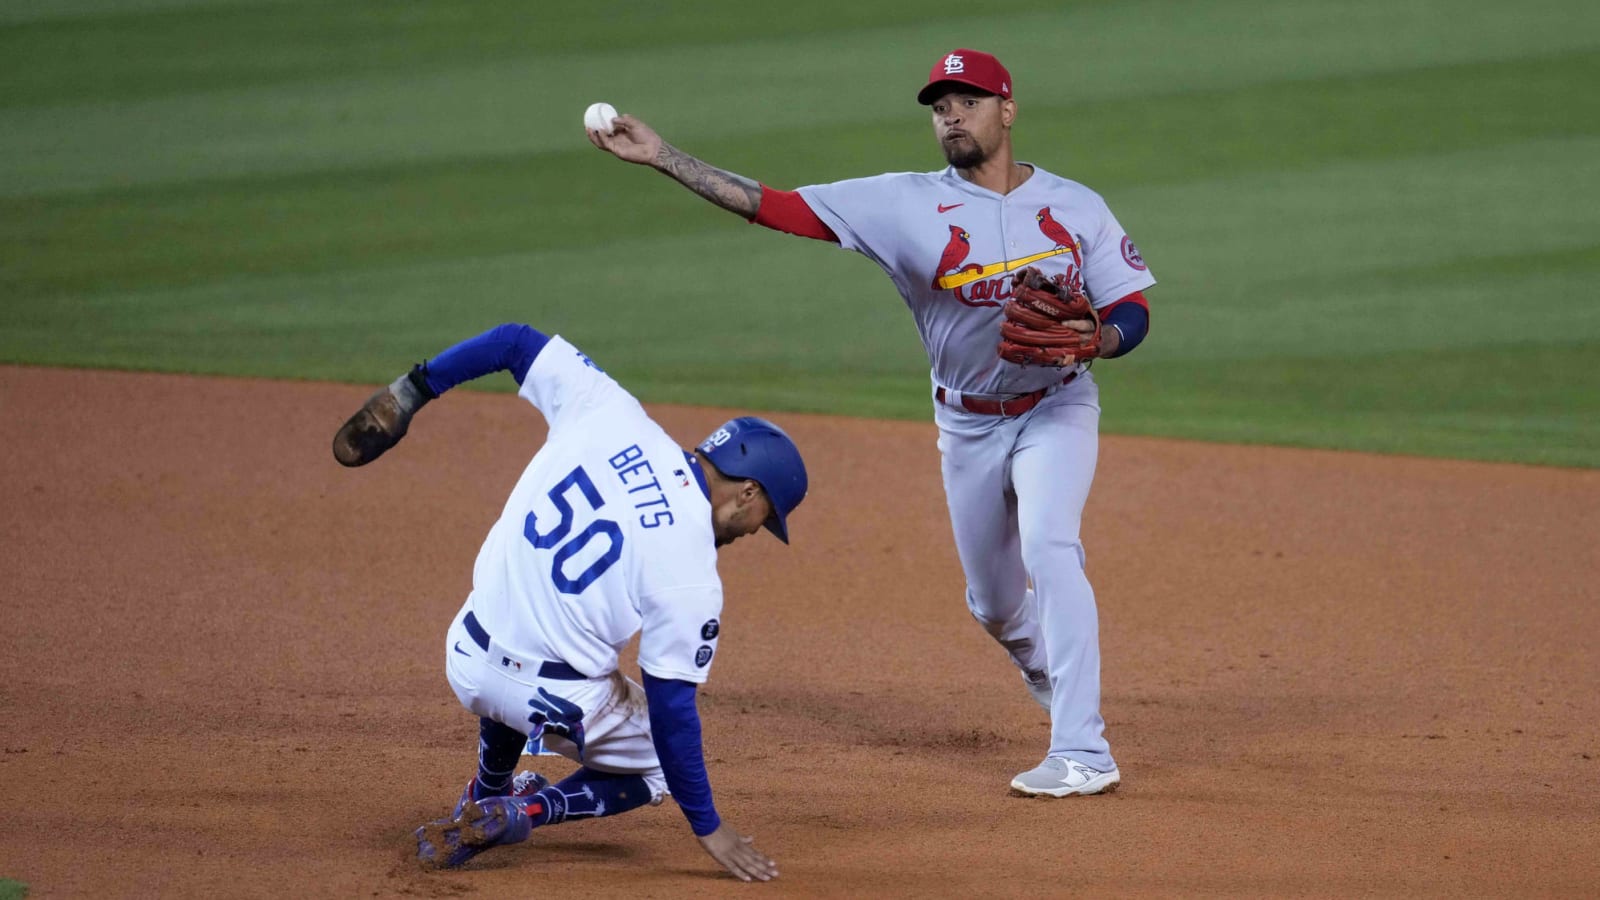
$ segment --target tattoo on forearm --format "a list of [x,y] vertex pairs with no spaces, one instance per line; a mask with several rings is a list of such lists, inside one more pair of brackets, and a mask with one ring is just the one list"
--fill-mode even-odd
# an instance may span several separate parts
[[747,218],[755,216],[761,201],[761,187],[758,183],[742,176],[713,167],[663,142],[655,160],[655,167],[676,180],[703,198],[724,209]]

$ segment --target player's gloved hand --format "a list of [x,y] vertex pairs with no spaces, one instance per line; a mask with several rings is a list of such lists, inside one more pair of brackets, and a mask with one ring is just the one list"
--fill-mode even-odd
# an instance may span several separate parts
[[393,446],[407,433],[409,424],[416,411],[438,395],[427,384],[422,367],[418,365],[387,387],[373,394],[358,412],[345,422],[333,439],[333,453],[338,462],[347,467],[361,466],[376,459]]
[[564,698],[552,694],[543,688],[539,688],[538,696],[528,702],[533,711],[528,718],[535,728],[530,733],[530,738],[553,734],[571,741],[576,746],[580,761],[583,757],[585,737],[583,723],[584,711],[579,706]]
[[1066,367],[1097,358],[1102,352],[1101,322],[1088,297],[1074,285],[1055,284],[1034,267],[1024,267],[1013,276],[1013,295],[1002,308],[1001,338],[997,350],[1001,358],[1017,364]]
[[716,831],[698,838],[706,852],[733,875],[746,882],[753,880],[767,881],[778,876],[776,863],[753,847],[753,837],[743,836],[724,822]]
[[591,143],[627,162],[648,165],[655,161],[664,143],[657,133],[645,123],[633,116],[624,114],[616,117],[612,123],[612,133],[608,135],[594,130],[585,130]]

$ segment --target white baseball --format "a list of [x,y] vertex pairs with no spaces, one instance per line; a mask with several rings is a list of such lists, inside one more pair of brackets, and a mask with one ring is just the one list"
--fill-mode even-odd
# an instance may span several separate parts
[[587,129],[609,135],[613,132],[612,124],[617,115],[617,111],[610,103],[598,102],[590,105],[586,110],[584,116],[584,124]]

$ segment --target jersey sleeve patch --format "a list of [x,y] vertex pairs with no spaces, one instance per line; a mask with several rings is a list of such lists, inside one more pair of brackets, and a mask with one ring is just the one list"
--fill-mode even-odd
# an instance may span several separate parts
[[721,593],[720,584],[706,584],[657,592],[641,597],[640,609],[642,621],[638,660],[641,667],[655,677],[676,679],[697,683],[705,682],[715,651],[715,641],[720,632]]
[[1140,271],[1147,271],[1147,267],[1137,247],[1128,236],[1124,235],[1121,240],[1121,252],[1124,260],[1130,267]]

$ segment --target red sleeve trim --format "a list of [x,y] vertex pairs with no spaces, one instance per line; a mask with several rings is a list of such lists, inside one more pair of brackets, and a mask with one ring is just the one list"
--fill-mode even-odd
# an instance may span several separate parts
[[757,213],[751,222],[779,231],[800,236],[839,243],[838,237],[812,210],[798,192],[775,190],[763,184],[761,198]]
[[1098,310],[1102,319],[1113,310],[1125,303],[1130,303],[1144,308],[1147,314],[1149,313],[1149,303],[1141,291],[1136,291]]

